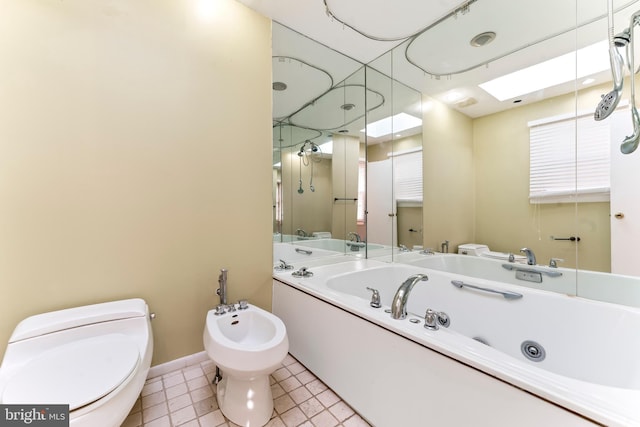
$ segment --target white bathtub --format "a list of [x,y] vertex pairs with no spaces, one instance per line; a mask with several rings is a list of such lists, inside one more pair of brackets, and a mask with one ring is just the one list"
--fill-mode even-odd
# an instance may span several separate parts
[[[291,242],[295,245],[321,249],[344,253],[356,254],[360,253],[365,254],[365,242],[355,242],[339,239],[330,238],[329,239],[303,240]],[[373,244],[367,244],[369,250],[383,249],[383,245]]]
[[337,252],[313,248],[301,247],[287,243],[273,243],[273,261],[274,265],[278,264],[282,261],[286,261],[288,263],[302,263],[320,258],[339,255]]
[[[601,301],[611,302],[640,308],[640,278],[631,276],[618,275],[593,271],[562,268],[553,268],[538,265],[534,267],[519,263],[513,263],[481,257],[453,254],[436,254],[407,257],[402,260],[402,256],[393,258],[403,263],[482,279],[491,280],[538,289],[551,291]],[[541,273],[542,282],[538,283],[517,279],[515,269],[529,270],[533,269]]]
[[[592,422],[620,426],[640,425],[640,310],[580,298],[420,267],[362,260],[315,268],[313,278],[295,279],[286,274],[274,276],[274,312],[284,320],[292,335],[292,352],[313,370],[377,427],[392,426],[398,421],[379,408],[384,402],[393,402],[405,425],[422,425],[430,417],[446,424],[472,422],[477,425],[588,425]],[[368,395],[351,384],[360,377],[366,382],[369,363],[363,359],[379,360],[382,375],[405,378],[390,390],[376,389],[383,397]],[[404,320],[394,320],[384,310],[389,307],[398,286],[408,277],[417,273],[426,273],[430,280],[416,283],[406,305],[410,316]],[[452,321],[450,327],[432,331],[424,329],[422,319],[427,308],[446,312]],[[532,362],[522,354],[521,345],[525,340],[541,344],[547,354],[543,361]],[[495,290],[522,294],[520,299],[506,299],[499,294],[452,286],[452,280]],[[379,289],[383,307],[378,309],[369,306],[371,292],[366,287]],[[348,366],[349,384],[333,375],[342,366]],[[455,396],[424,391],[425,387],[451,391]],[[401,386],[418,393],[418,398],[396,389]],[[298,313],[296,307],[306,304],[304,298],[315,300]],[[336,340],[335,360],[330,342]],[[316,319],[306,322],[319,309]],[[353,360],[351,356],[363,351],[362,355]],[[403,350],[389,351],[388,346]]]

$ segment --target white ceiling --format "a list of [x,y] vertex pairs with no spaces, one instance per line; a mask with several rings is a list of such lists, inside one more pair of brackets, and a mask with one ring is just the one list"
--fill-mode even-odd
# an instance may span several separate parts
[[[499,102],[477,85],[505,74],[577,49],[607,38],[607,0],[472,0],[462,3],[458,0],[266,0],[238,0],[244,4],[286,27],[274,23],[273,30],[274,81],[285,74],[290,89],[283,93],[274,92],[274,117],[285,117],[305,106],[365,64],[369,65],[420,92],[445,102],[445,96],[452,90],[460,92],[468,105],[450,105],[470,117],[478,117],[561,94],[573,92],[577,86],[574,81],[517,97],[522,102],[514,105],[514,98]],[[616,34],[629,25],[629,17],[640,5],[640,0],[614,0]],[[469,42],[476,34],[493,30],[497,35],[493,42],[483,47],[472,47]],[[306,75],[289,76],[295,65],[316,74],[311,85]],[[314,114],[308,108],[296,114],[309,127],[320,128],[309,121]],[[608,70],[593,76],[592,86],[612,80]],[[328,116],[322,126],[332,126],[332,121]],[[606,52],[600,60],[609,64]],[[299,98],[291,99],[293,92],[298,92]],[[393,48],[393,53],[380,57]],[[390,94],[382,93],[388,100]]]

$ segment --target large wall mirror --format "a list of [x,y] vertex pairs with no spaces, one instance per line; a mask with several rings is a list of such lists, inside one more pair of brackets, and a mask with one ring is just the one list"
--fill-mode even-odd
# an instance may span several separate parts
[[[274,235],[279,242],[307,232],[328,231],[335,240],[348,240],[354,232],[370,246],[364,256],[379,256],[374,250],[391,248],[389,260],[393,260],[400,247],[455,251],[461,243],[487,244],[492,251],[517,254],[525,246],[535,251],[538,264],[547,264],[553,259],[560,266],[577,270],[574,294],[581,294],[580,270],[640,276],[639,263],[635,262],[633,244],[640,240],[640,224],[635,187],[640,153],[622,154],[619,143],[634,132],[630,102],[630,72],[626,71],[617,111],[606,120],[594,121],[594,113],[602,97],[613,89],[608,37],[608,4],[607,0],[520,2],[501,0],[476,0],[467,3],[365,66],[318,44],[321,55],[307,47],[297,55],[284,52],[289,39],[304,37],[274,23],[274,82],[284,55],[306,61],[297,67],[322,68],[330,75],[324,86],[313,93],[311,85],[303,84],[305,101],[275,115],[279,94],[274,90],[274,162],[281,160],[280,169],[274,169],[274,205],[283,206],[274,217]],[[421,152],[421,195],[397,195],[397,182],[406,168],[400,159]],[[298,154],[307,139],[317,144],[333,140],[333,159],[323,164],[326,154],[310,154],[317,191],[310,195],[311,169]],[[638,1],[612,0],[614,34],[622,33],[640,6]],[[335,87],[335,110],[317,123],[288,115],[311,102],[301,116],[321,120],[312,110],[321,104],[316,98],[328,92]],[[366,201],[364,214],[346,200],[335,206],[338,195]],[[332,180],[330,194],[320,192],[321,172]],[[392,122],[392,133],[375,134],[374,128],[387,120]],[[329,70],[333,66],[326,55],[342,58],[341,73]],[[401,129],[400,123],[405,119],[418,119],[420,124]],[[323,196],[324,203],[308,204],[302,198]],[[620,47],[626,68],[630,49]],[[369,37],[384,36],[371,27]],[[336,145],[343,152],[336,163]],[[361,171],[363,160],[366,164],[366,180]],[[340,10],[332,10],[333,17],[340,19]]]

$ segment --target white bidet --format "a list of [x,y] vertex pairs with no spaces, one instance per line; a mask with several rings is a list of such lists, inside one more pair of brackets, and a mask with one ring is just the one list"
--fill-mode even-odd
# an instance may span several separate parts
[[265,425],[269,420],[273,411],[273,399],[268,375],[277,369],[288,353],[288,339],[284,323],[276,316],[255,306],[246,306],[247,308],[219,314],[220,310],[211,310],[207,314],[203,338],[205,350],[209,356],[223,372],[223,378],[217,385],[217,397],[219,406],[224,415],[236,424],[247,427],[256,427]]

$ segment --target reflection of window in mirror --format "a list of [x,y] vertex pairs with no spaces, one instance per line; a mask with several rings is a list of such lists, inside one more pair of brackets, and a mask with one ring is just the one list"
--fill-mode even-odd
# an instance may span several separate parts
[[277,181],[276,186],[275,209],[275,219],[278,232],[282,232],[281,227],[282,229],[282,185],[281,181]]
[[[594,121],[591,113],[577,118],[562,116],[544,119],[529,123],[530,131],[530,193],[529,198],[531,203],[609,202],[610,178],[610,121]],[[580,142],[576,144],[576,135]]]

